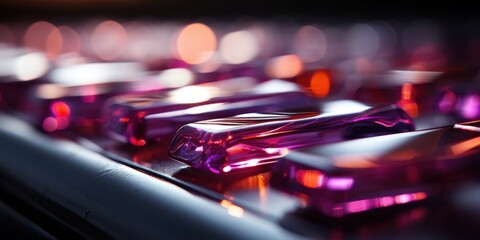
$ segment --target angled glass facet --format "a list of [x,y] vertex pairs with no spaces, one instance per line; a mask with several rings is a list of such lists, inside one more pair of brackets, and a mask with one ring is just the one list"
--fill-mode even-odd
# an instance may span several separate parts
[[273,170],[271,183],[273,187],[299,196],[307,201],[307,206],[329,216],[338,217],[350,214],[423,200],[431,196],[473,179],[478,175],[478,160],[480,156],[480,121],[452,126],[367,138],[335,143],[292,151],[277,162]]
[[228,118],[208,120],[189,124],[181,128],[176,134],[170,146],[169,151],[170,156],[195,168],[217,173],[223,173],[241,169],[250,168],[266,164],[271,164],[284,155],[290,150],[303,147],[355,138],[410,131],[414,130],[414,123],[407,113],[395,105],[373,108],[361,112],[337,115],[330,113],[286,113],[246,114]]
[[249,112],[265,112],[291,110],[312,110],[317,108],[317,102],[306,95],[297,85],[290,82],[279,80],[271,80],[259,84],[254,78],[236,78],[209,83],[189,86],[156,94],[128,95],[114,97],[105,106],[103,111],[105,132],[113,138],[138,146],[143,146],[149,141],[164,139],[170,140],[178,129],[182,126],[189,123],[213,118],[226,117]]

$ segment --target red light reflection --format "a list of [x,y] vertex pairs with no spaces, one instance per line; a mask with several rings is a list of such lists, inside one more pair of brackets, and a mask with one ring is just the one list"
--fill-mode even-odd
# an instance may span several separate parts
[[51,106],[51,110],[53,114],[57,117],[68,117],[70,114],[70,108],[66,103],[62,102],[54,102]]
[[317,170],[297,170],[295,174],[295,179],[296,177],[297,182],[308,188],[319,188],[323,186],[325,181],[325,175],[321,172]]

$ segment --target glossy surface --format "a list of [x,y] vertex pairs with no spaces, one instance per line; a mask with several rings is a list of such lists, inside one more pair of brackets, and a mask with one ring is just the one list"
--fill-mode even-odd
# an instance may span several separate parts
[[278,80],[270,80],[260,84],[253,78],[234,78],[205,84],[190,86],[156,94],[134,95],[120,96],[112,99],[106,105],[103,111],[105,132],[110,136],[118,140],[137,146],[143,146],[149,141],[157,141],[163,139],[170,140],[176,130],[185,124],[217,117],[224,117],[251,112],[265,112],[295,110],[313,110],[317,108],[317,102],[303,93],[297,85],[286,81]]
[[173,158],[193,167],[218,174],[245,169],[255,168],[261,165],[270,165],[293,149],[356,138],[410,131],[415,129],[413,120],[401,109],[395,105],[375,108],[360,112],[345,114],[294,113],[246,114],[228,118],[208,120],[189,124],[181,128],[176,134],[170,146],[169,155]]
[[337,217],[370,210],[380,208],[422,200],[437,194],[456,184],[472,180],[480,155],[480,140],[479,131],[480,121],[452,126],[355,140],[304,149],[291,152],[278,162],[273,171],[272,182],[273,186],[301,197],[306,200],[308,207],[329,216]]

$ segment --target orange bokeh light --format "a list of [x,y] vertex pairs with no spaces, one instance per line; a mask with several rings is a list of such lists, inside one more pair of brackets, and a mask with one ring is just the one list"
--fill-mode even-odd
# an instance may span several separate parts
[[414,89],[412,84],[410,83],[406,83],[402,86],[401,93],[401,98],[397,103],[397,105],[405,111],[413,118],[414,118],[418,117],[419,113],[418,104],[414,101],[413,97],[413,93]]
[[212,29],[205,25],[200,23],[194,23],[189,25],[182,29],[178,36],[176,43],[179,57],[184,61],[190,64],[199,64],[204,62],[208,60],[213,54],[216,49],[217,45],[217,40],[215,34]]
[[331,81],[329,75],[324,71],[318,70],[320,71],[315,72],[310,81],[310,84],[312,92],[317,96],[321,98],[325,97],[329,94],[331,86]]
[[296,76],[302,72],[303,68],[303,64],[300,58],[296,55],[285,55],[283,56],[279,56],[271,59],[267,62],[265,67],[265,71],[267,75],[273,78],[291,78]]

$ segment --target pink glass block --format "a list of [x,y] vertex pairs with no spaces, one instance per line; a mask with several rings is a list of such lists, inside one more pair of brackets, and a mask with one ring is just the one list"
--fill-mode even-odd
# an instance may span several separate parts
[[111,99],[105,106],[103,111],[105,132],[110,136],[118,140],[137,146],[143,146],[149,141],[156,141],[165,139],[169,142],[177,130],[182,126],[189,123],[213,118],[226,117],[249,112],[264,112],[294,110],[313,110],[317,108],[317,102],[306,95],[297,85],[290,82],[279,80],[271,80],[259,84],[251,78],[237,78],[209,83],[189,86],[156,94],[131,95],[119,96]]
[[273,169],[271,182],[273,187],[299,196],[306,201],[308,207],[328,216],[339,217],[351,214],[423,200],[478,176],[478,159],[480,155],[480,121],[463,124],[459,124],[452,126],[346,141],[292,151],[283,158],[279,160]]
[[216,119],[193,123],[183,126],[176,134],[170,146],[169,153],[171,157],[195,168],[217,173],[224,173],[236,170],[254,168],[260,165],[271,164],[284,155],[290,150],[313,145],[331,142],[336,142],[348,139],[402,132],[414,130],[414,123],[407,113],[395,105],[390,105],[384,107],[372,108],[366,111],[346,114],[316,113],[282,113],[248,114],[221,119]]

